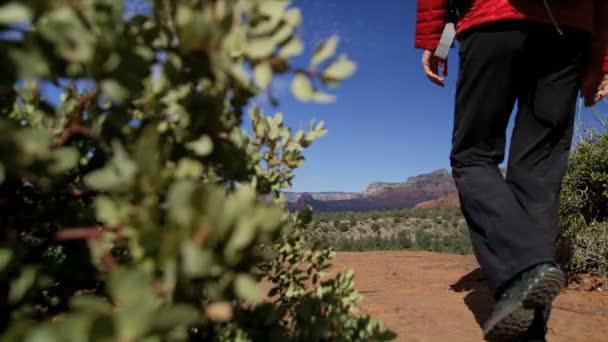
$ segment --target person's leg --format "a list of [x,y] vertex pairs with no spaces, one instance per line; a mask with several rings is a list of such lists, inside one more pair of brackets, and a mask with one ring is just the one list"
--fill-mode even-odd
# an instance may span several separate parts
[[528,232],[534,229],[534,224],[503,177],[498,167],[504,158],[506,128],[516,100],[525,84],[523,68],[525,61],[524,54],[526,33],[522,23],[503,23],[480,27],[461,38],[460,47],[460,66],[456,97],[453,143],[450,159],[454,178],[459,194],[462,211],[467,221],[475,254],[492,290],[496,290],[524,268],[553,260],[550,250],[537,248],[539,242],[527,238]]
[[[523,82],[531,86],[524,88],[518,99],[518,111],[510,148],[507,178],[508,185],[523,209],[534,224],[533,228],[527,233],[526,238],[535,241],[538,247],[554,256],[558,222],[559,195],[561,184],[566,168],[572,137],[576,103],[588,41],[585,33],[566,31],[562,37],[549,27],[539,27],[529,32],[526,43],[526,74],[532,82]],[[526,335],[533,340],[543,336],[551,307],[547,307],[544,313],[547,318],[543,320],[543,314],[538,310],[534,323]],[[527,262],[522,261],[523,268]]]

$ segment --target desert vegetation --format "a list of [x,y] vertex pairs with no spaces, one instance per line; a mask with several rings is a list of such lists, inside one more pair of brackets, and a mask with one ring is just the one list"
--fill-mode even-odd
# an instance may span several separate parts
[[383,211],[361,212],[315,213],[310,224],[303,228],[303,236],[310,245],[325,248],[330,247],[338,251],[402,250],[421,250],[459,254],[468,254],[472,252],[465,220],[458,209],[433,208],[431,209],[408,209]]
[[608,278],[608,130],[608,125],[604,124],[603,129],[590,129],[586,131],[572,152],[568,170],[564,180],[561,198],[560,217],[560,232],[558,240],[558,253],[561,262],[570,274],[588,273],[595,274]]
[[[352,271],[326,276],[334,252],[308,247],[298,233],[311,216],[289,214],[280,192],[290,186],[296,168],[303,164],[303,150],[327,133],[321,121],[296,132],[285,126],[281,112],[269,116],[251,102],[258,96],[278,105],[272,90],[273,78],[282,77],[290,82],[292,92],[299,101],[332,102],[335,97],[327,92],[355,73],[356,64],[337,51],[339,38],[329,37],[295,65],[292,58],[302,54],[304,46],[299,34],[303,14],[286,0],[142,1],[105,0],[25,1],[0,1],[0,332],[3,341],[373,341],[395,337],[380,323],[356,310],[360,297],[354,287]],[[258,285],[263,280],[271,290],[264,294]]]

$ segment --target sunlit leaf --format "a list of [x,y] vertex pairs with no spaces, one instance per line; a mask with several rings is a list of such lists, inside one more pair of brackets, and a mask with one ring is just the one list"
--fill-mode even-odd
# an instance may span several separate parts
[[13,255],[13,251],[11,249],[5,248],[0,248],[0,272],[4,270],[8,265],[10,262]]
[[21,273],[18,278],[11,283],[8,298],[11,303],[15,303],[22,299],[26,293],[33,285],[36,278],[37,270],[34,266],[26,266],[21,269]]
[[209,155],[213,150],[213,142],[209,136],[203,135],[198,139],[186,144],[186,147],[195,153],[198,157],[205,157]]
[[11,2],[0,6],[0,25],[8,25],[18,23],[26,23],[30,21],[31,17],[31,12],[28,7],[23,4],[18,3],[14,2]]
[[256,280],[252,276],[248,274],[239,274],[235,281],[235,290],[238,296],[242,299],[247,300],[251,302],[256,302],[260,301],[263,297],[261,290],[258,287]]
[[301,73],[297,73],[293,80],[291,88],[293,93],[296,98],[302,101],[307,101],[311,99],[314,95],[314,91],[312,83],[308,77]]
[[302,42],[299,38],[296,37],[291,39],[280,49],[279,56],[283,58],[290,58],[299,55],[303,52],[304,48],[304,44]]
[[254,71],[254,75],[257,85],[262,89],[266,89],[270,83],[272,79],[272,71],[271,66],[267,63],[260,63],[255,67]]
[[260,38],[250,42],[245,49],[245,53],[250,57],[255,59],[259,59],[267,57],[273,53],[276,47],[276,44],[272,38]]
[[318,65],[322,63],[326,60],[332,57],[336,52],[337,46],[339,42],[339,38],[337,36],[333,36],[325,41],[319,44],[314,53],[312,58],[311,63],[314,66]]
[[326,68],[323,72],[323,77],[332,80],[343,80],[352,76],[355,72],[357,68],[356,64],[348,59],[345,55],[342,55],[333,63]]

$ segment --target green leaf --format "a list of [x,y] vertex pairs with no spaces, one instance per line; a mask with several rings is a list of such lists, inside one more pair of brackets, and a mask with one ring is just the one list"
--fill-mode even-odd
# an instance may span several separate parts
[[294,37],[285,44],[282,48],[279,54],[280,58],[290,58],[299,55],[303,52],[304,48],[304,46],[300,38]]
[[336,101],[336,97],[333,95],[327,94],[320,92],[315,92],[312,98],[312,100],[318,103],[333,103]]
[[38,48],[29,47],[25,50],[20,50],[12,49],[8,51],[12,61],[16,65],[17,73],[20,78],[31,78],[47,76],[50,74],[50,67],[43,54]]
[[[55,9],[46,11],[41,19],[37,20],[35,28],[38,33],[48,41],[53,43],[55,51],[62,57],[71,62],[80,63],[78,62],[88,63],[92,61],[95,53],[95,37],[85,26],[74,8],[69,6],[57,6]],[[72,63],[73,68],[78,66]]]
[[303,101],[307,101],[311,99],[314,95],[314,91],[312,83],[308,77],[302,73],[297,73],[292,82],[291,88],[294,95],[298,100]]
[[9,264],[11,260],[13,255],[13,251],[11,249],[5,248],[0,248],[0,272],[4,271],[4,270]]
[[37,272],[36,268],[32,266],[26,266],[22,268],[21,273],[18,278],[11,283],[9,294],[9,302],[14,304],[22,299],[27,292],[33,285],[35,281]]
[[187,226],[191,224],[193,219],[194,213],[192,199],[196,187],[194,181],[185,180],[181,180],[174,183],[170,188],[167,197],[167,202],[169,219],[181,226]]
[[287,10],[285,14],[283,19],[290,25],[294,27],[298,26],[301,24],[302,20],[302,15],[300,9],[296,8],[292,8],[288,10]]
[[33,331],[28,334],[24,341],[25,342],[61,342],[61,340],[52,328],[48,325],[43,325],[36,327],[34,327]]
[[18,143],[20,144],[24,155],[21,157],[29,160],[38,159],[47,159],[51,141],[49,134],[45,130],[34,128],[21,129],[17,134]]
[[238,222],[236,228],[231,237],[226,247],[227,251],[232,252],[238,252],[245,247],[251,243],[255,237],[256,230],[254,225],[252,221],[248,218],[242,220]]
[[259,8],[260,12],[274,19],[277,19],[282,16],[285,10],[289,3],[285,1],[279,0],[267,0],[260,3],[260,7]]
[[156,312],[154,320],[152,324],[155,329],[162,331],[167,331],[175,329],[176,327],[188,325],[194,322],[198,317],[199,313],[194,307],[184,304],[178,304],[174,305],[163,307]]
[[205,157],[211,154],[213,150],[213,142],[208,135],[203,135],[198,139],[194,141],[187,143],[186,146],[189,150],[193,151],[197,156],[201,157]]
[[272,38],[273,40],[277,45],[285,42],[292,37],[294,31],[293,27],[292,27],[288,25],[283,25],[273,34]]
[[110,190],[116,188],[120,183],[120,179],[112,169],[106,167],[92,172],[86,175],[84,179],[85,184],[89,187],[93,189],[100,190]]
[[255,278],[249,274],[239,274],[235,280],[235,291],[237,295],[241,299],[256,303],[262,300],[263,296],[261,291],[258,287]]
[[143,264],[137,267],[123,268],[116,270],[111,274],[108,288],[113,299],[121,304],[114,316],[118,339],[127,340],[136,340],[148,330],[150,322],[154,319],[154,314],[161,301],[152,294],[152,272],[149,264]]
[[256,59],[260,59],[265,58],[269,56],[273,53],[276,48],[276,44],[272,38],[260,38],[249,42],[245,49],[245,53],[251,58]]
[[272,80],[273,72],[272,74],[272,69],[269,63],[264,62],[257,65],[254,70],[254,77],[257,84],[260,88],[264,90],[268,87]]
[[340,81],[350,77],[354,74],[357,68],[355,63],[349,60],[345,55],[341,55],[335,62],[330,65],[323,71],[322,76],[327,79]]
[[154,177],[159,171],[161,167],[161,151],[159,147],[159,134],[153,125],[149,125],[145,129],[135,144],[134,157],[139,168],[143,174]]
[[197,278],[206,276],[210,274],[214,258],[213,253],[209,250],[202,250],[193,244],[191,240],[187,240],[182,243],[181,249],[182,265],[182,270],[187,277],[192,278]]
[[75,167],[78,163],[80,156],[77,149],[68,147],[66,147],[54,151],[52,157],[54,162],[50,165],[49,170],[50,172],[56,174],[62,173],[71,169]]
[[114,141],[113,146],[113,157],[109,164],[102,168],[94,171],[88,174],[84,177],[84,181],[87,186],[93,189],[102,191],[121,190],[128,190],[128,186],[134,179],[137,170],[137,166],[129,156],[120,143]]
[[31,13],[28,7],[22,4],[13,2],[0,6],[0,25],[9,25],[19,23],[25,23],[31,21]]
[[71,298],[70,303],[70,307],[75,310],[81,310],[86,312],[99,314],[106,315],[112,313],[112,305],[108,301],[108,300],[100,297],[89,295],[85,295],[81,296],[76,296]]
[[122,86],[118,81],[109,79],[102,81],[100,86],[102,91],[103,96],[112,101],[115,101],[119,103],[123,102],[128,98],[129,94],[129,90]]
[[108,225],[112,226],[116,225],[120,223],[120,211],[117,205],[113,200],[106,196],[100,196],[95,199],[96,214],[99,220],[103,222]]
[[316,48],[313,56],[311,62],[311,66],[316,66],[322,63],[326,60],[334,56],[336,52],[337,46],[339,42],[338,36],[333,36],[327,40],[323,42]]
[[178,164],[175,171],[175,177],[178,179],[200,179],[203,172],[203,167],[201,163],[195,160],[187,158],[181,158]]
[[[88,314],[74,313],[62,315],[61,319],[54,323],[55,331],[59,333],[62,342],[79,342],[89,340],[89,337],[93,323],[94,317]],[[110,310],[107,314],[111,314]]]

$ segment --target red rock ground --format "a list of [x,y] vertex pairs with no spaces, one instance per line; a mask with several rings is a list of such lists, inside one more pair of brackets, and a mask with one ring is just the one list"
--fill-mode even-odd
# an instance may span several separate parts
[[[483,341],[479,326],[491,312],[492,299],[486,288],[474,257],[410,251],[406,252],[374,252],[338,253],[334,263],[334,270],[354,269],[356,273],[355,281],[357,289],[365,296],[361,304],[364,311],[385,322],[387,326],[398,334],[397,341]],[[581,290],[572,286],[564,291],[556,301],[550,324],[548,341],[608,341],[608,292],[595,291],[591,292]]]

